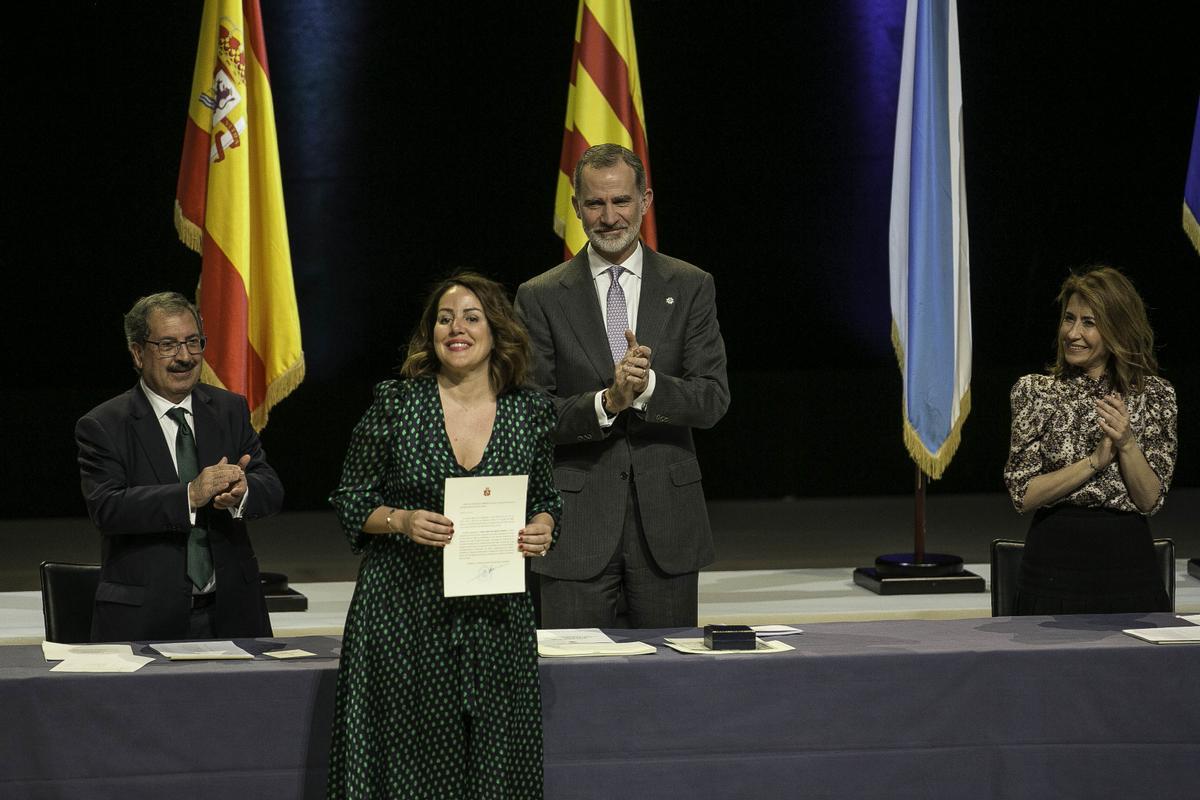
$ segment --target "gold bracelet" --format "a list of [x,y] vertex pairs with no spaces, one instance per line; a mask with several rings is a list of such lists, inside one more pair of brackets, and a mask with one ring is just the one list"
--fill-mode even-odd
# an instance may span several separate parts
[[399,534],[403,532],[396,529],[392,524],[392,515],[397,512],[398,508],[391,508],[385,519],[385,524],[389,531],[394,534]]

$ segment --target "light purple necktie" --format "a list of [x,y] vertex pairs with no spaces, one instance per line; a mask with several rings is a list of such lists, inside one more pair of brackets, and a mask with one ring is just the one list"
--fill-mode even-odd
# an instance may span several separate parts
[[614,364],[620,361],[625,355],[628,349],[628,344],[625,337],[625,331],[629,326],[628,314],[625,295],[619,281],[619,277],[625,268],[618,265],[609,267],[611,281],[606,300],[607,334]]

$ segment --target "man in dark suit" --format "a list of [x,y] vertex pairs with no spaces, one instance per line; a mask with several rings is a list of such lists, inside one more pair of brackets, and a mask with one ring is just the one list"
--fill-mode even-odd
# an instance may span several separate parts
[[575,169],[573,206],[589,242],[574,258],[521,285],[515,303],[530,332],[534,353],[533,380],[555,400],[559,416],[556,432],[556,482],[564,501],[561,536],[554,550],[531,566],[540,576],[543,628],[611,627],[617,624],[618,600],[623,596],[633,628],[688,627],[697,624],[698,571],[714,559],[712,539],[691,429],[711,427],[721,419],[729,404],[725,350],[718,325],[712,276],[690,264],[651,251],[638,241],[642,219],[653,198],[640,158],[626,148],[610,144],[589,148]]
[[92,641],[163,640],[270,636],[272,632],[261,588],[258,566],[246,530],[246,520],[277,513],[284,493],[277,475],[267,463],[243,397],[212,386],[198,384],[206,341],[197,309],[177,292],[142,297],[125,317],[126,339],[140,381],[132,389],[92,409],[76,425],[82,491],[92,520],[102,534],[101,577],[94,604]]

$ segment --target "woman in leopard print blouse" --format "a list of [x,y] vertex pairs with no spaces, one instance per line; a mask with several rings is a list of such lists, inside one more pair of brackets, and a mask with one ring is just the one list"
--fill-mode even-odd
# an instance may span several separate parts
[[1058,297],[1061,309],[1056,359],[1046,375],[1027,375],[1019,379],[1011,391],[1012,427],[1005,481],[1017,511],[1036,510],[1027,538],[1018,580],[1017,607],[1020,614],[1112,613],[1172,610],[1156,564],[1147,517],[1162,507],[1172,476],[1176,455],[1176,401],[1173,386],[1158,377],[1151,330],[1141,298],[1127,278],[1113,267],[1099,267],[1066,278]]

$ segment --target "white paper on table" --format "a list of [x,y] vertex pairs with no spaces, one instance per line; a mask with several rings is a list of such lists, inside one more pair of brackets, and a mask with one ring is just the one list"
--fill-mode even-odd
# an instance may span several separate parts
[[73,653],[49,670],[55,672],[84,673],[126,673],[136,671],[146,664],[152,662],[153,658],[135,655],[130,652],[117,652],[99,653]]
[[641,642],[616,643],[598,628],[587,628],[583,629],[557,629],[537,630],[538,650],[540,656],[556,658],[564,657],[623,656],[653,654],[657,652],[655,647]]
[[663,640],[669,646],[682,653],[689,654],[715,655],[736,654],[760,654],[784,652],[794,650],[795,648],[779,640],[756,640],[756,648],[752,650],[713,650],[706,647],[703,638],[678,638],[668,637]]
[[263,654],[277,659],[287,659],[307,657],[312,657],[317,654],[301,649],[269,651]]
[[100,655],[110,654],[133,655],[131,646],[127,644],[110,643],[102,644],[66,644],[47,641],[42,641],[42,649],[45,660],[50,661],[60,661],[78,655]]
[[150,644],[151,648],[171,660],[204,660],[253,659],[252,655],[236,645],[231,641],[190,641],[186,642]]
[[443,593],[446,597],[524,592],[525,588],[524,560],[518,547],[518,532],[524,528],[528,475],[447,478],[445,484],[444,515],[454,523],[453,539],[443,550]]
[[1200,625],[1200,614],[1194,614],[1192,615],[1179,615],[1179,618],[1185,621],[1198,625]]
[[539,656],[550,658],[586,657],[621,656],[629,656],[654,654],[658,651],[654,646],[644,643],[635,641],[618,643],[612,642],[549,644],[539,642],[538,649]]
[[803,634],[802,630],[791,626],[783,625],[752,625],[751,628],[757,635],[766,635],[777,636]]
[[1190,625],[1188,626],[1141,629],[1125,629],[1123,633],[1157,644],[1176,644],[1187,643],[1200,644],[1200,626]]
[[611,644],[615,642],[598,628],[586,628],[582,629],[538,629],[536,632],[539,645],[544,644],[555,646],[579,644]]

